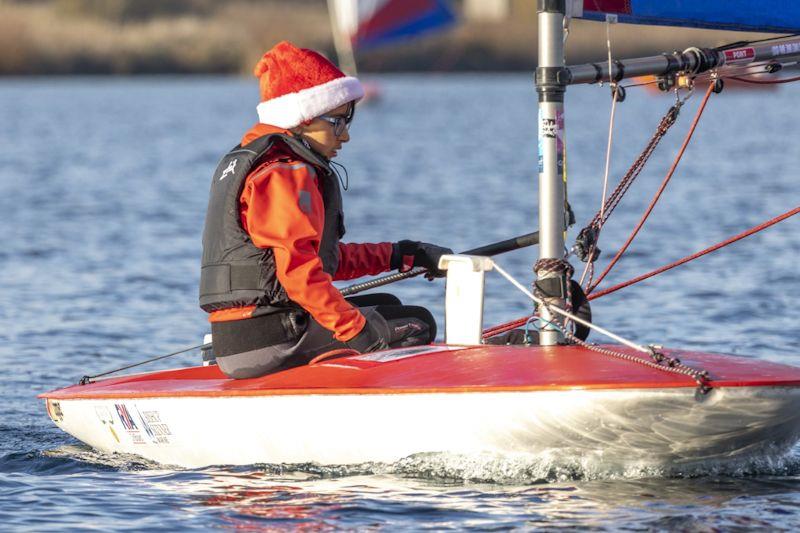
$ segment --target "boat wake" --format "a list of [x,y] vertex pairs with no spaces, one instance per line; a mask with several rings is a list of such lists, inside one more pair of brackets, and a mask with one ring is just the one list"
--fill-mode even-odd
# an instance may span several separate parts
[[122,471],[156,470],[177,469],[176,467],[165,466],[137,455],[118,453],[109,454],[101,452],[90,447],[81,445],[66,445],[55,449],[42,452],[43,458],[57,460],[72,460],[104,469]]
[[[317,463],[271,464],[254,465],[269,476],[299,476],[309,479],[330,479],[374,475],[388,475],[446,483],[483,483],[503,485],[529,485],[573,481],[662,478],[670,479],[715,477],[800,476],[800,445],[789,454],[775,452],[744,460],[723,462],[709,460],[687,465],[667,468],[644,463],[637,465],[615,465],[603,460],[602,455],[584,456],[564,454],[462,454],[433,452],[414,454],[393,463],[370,462],[348,465],[321,465]],[[180,467],[164,465],[129,454],[106,454],[83,445],[66,445],[51,450],[26,453],[13,453],[0,458],[1,470],[34,473],[66,473],[85,470],[114,471],[192,471]],[[243,466],[228,467],[220,465],[193,471],[210,471],[251,469]]]
[[26,452],[13,452],[0,457],[0,472],[7,473],[21,473],[45,475],[55,475],[91,471],[99,472],[106,471],[129,471],[174,469],[174,467],[167,467],[135,455],[125,454],[107,454],[83,445],[65,445],[49,450],[34,450]]
[[796,449],[790,454],[776,452],[745,460],[722,462],[708,460],[685,466],[668,468],[647,464],[618,466],[602,460],[602,456],[582,457],[548,453],[537,455],[524,454],[504,455],[485,454],[419,453],[390,464],[382,463],[364,463],[356,465],[321,465],[313,463],[273,465],[263,465],[267,473],[278,475],[298,473],[321,478],[332,478],[367,475],[391,475],[449,483],[486,483],[506,485],[524,485],[571,481],[658,478],[689,478],[712,477],[795,476],[800,474],[800,449]]

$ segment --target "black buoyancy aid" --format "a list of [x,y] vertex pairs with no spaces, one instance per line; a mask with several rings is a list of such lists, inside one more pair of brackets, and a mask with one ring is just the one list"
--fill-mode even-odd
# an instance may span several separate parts
[[239,145],[223,157],[213,175],[203,236],[203,248],[200,287],[200,307],[208,312],[234,307],[257,305],[267,312],[272,308],[295,307],[277,278],[273,249],[256,247],[242,226],[240,216],[240,198],[247,176],[259,165],[270,162],[286,162],[284,153],[274,154],[273,148],[278,142],[289,149],[296,158],[311,165],[319,177],[325,212],[324,225],[319,252],[324,271],[333,276],[338,268],[339,258],[338,244],[345,231],[344,227],[341,194],[338,181],[327,160],[312,150],[304,140],[283,134],[276,133],[263,136],[243,146]]

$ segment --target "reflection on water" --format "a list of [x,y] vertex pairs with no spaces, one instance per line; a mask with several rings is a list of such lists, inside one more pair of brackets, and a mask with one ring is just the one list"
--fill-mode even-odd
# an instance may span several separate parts
[[[390,465],[369,464],[334,468],[317,465],[261,465],[196,470],[168,469],[131,456],[103,455],[82,446],[68,446],[47,452],[46,459],[60,458],[72,463],[72,470],[85,472],[80,482],[61,467],[42,471],[52,496],[70,506],[70,512],[79,517],[98,503],[97,497],[69,497],[70,492],[99,494],[112,489],[115,498],[103,501],[103,515],[127,514],[149,501],[155,506],[150,514],[143,514],[133,521],[137,526],[164,525],[201,528],[214,525],[235,528],[325,530],[348,528],[485,528],[568,527],[704,530],[722,530],[739,527],[789,527],[796,522],[800,502],[796,494],[800,486],[800,457],[796,454],[785,461],[725,472],[694,472],[694,477],[652,477],[655,472],[631,472],[610,477],[591,478],[579,469],[553,469],[543,478],[531,464],[525,466],[521,458],[505,462],[499,457],[439,456],[425,453]],[[186,513],[184,519],[169,518],[161,525],[158,516],[177,509]],[[483,479],[459,477],[481,470]],[[19,497],[19,491],[10,490],[9,495]]]
[[[244,525],[265,521],[272,525],[284,524],[311,529],[363,525],[399,527],[415,524],[435,529],[451,527],[522,527],[554,525],[603,528],[614,524],[639,523],[644,527],[685,529],[699,527],[714,528],[767,526],[774,523],[772,516],[784,519],[796,515],[797,499],[785,496],[800,487],[797,478],[761,478],[746,481],[747,498],[742,501],[742,480],[733,478],[702,478],[689,482],[671,479],[618,481],[600,480],[577,484],[566,482],[529,486],[508,486],[477,484],[451,484],[385,475],[360,476],[332,479],[304,478],[296,475],[278,479],[257,471],[211,474],[201,482],[182,487],[190,498],[204,506],[217,507],[231,524]],[[764,516],[752,515],[761,504],[779,506]]]

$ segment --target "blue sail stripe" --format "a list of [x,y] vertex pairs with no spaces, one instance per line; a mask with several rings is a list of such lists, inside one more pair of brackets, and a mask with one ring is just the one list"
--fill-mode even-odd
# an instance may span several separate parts
[[356,43],[358,48],[363,49],[374,47],[422,34],[432,30],[452,24],[455,20],[453,13],[445,3],[437,1],[432,9],[424,13],[420,13],[418,17],[392,28],[377,35],[373,35],[365,39],[361,39]]
[[[619,21],[624,23],[660,25],[774,33],[800,33],[800,2],[779,0],[630,0],[631,14],[619,14]],[[605,20],[605,14],[593,11],[584,11],[583,18],[591,20]]]

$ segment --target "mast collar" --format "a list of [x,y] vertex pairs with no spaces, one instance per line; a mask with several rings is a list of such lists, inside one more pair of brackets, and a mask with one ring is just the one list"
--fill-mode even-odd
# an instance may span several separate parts
[[554,86],[564,87],[570,83],[572,79],[571,73],[568,68],[561,66],[563,67],[537,67],[535,75],[535,82],[537,87]]

